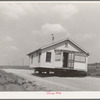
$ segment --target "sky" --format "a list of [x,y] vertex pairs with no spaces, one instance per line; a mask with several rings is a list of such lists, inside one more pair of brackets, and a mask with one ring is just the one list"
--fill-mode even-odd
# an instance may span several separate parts
[[50,34],[54,34],[55,40],[55,41],[63,39],[69,37],[78,44],[80,45],[84,48],[90,53],[89,62],[90,63],[100,62],[100,3],[72,3],[74,2],[69,3],[65,2],[61,3],[52,3],[48,2],[44,3],[40,3],[28,2],[27,3],[23,2],[9,2],[1,3],[0,1],[0,65],[4,64],[15,65],[29,64],[29,60],[26,54],[41,46],[52,42],[52,35]]

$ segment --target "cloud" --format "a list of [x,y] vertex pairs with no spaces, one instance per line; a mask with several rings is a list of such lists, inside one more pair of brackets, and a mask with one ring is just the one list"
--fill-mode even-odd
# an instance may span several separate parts
[[4,38],[4,42],[5,41],[9,42],[15,40],[10,36],[8,36]]
[[6,18],[10,18],[17,19],[21,17],[21,16],[25,17],[24,16],[29,14],[30,13],[34,13],[37,11],[34,11],[38,9],[38,7],[35,3],[34,5],[31,3],[2,3],[1,2],[0,7],[2,10],[2,12]]
[[71,4],[66,4],[68,5],[64,4],[60,5],[62,4],[58,5],[56,5],[56,6],[52,8],[52,11],[57,15],[55,16],[59,16],[63,19],[67,19],[71,17],[73,15],[77,13],[78,13],[78,9],[74,6]]
[[3,42],[7,43],[15,41],[14,40],[14,38],[8,35],[9,36],[1,35],[0,36],[0,42],[5,43]]
[[[38,44],[44,45],[43,44],[43,43],[46,44],[48,43],[46,42],[50,43],[51,41],[50,36],[51,38],[51,34],[54,34],[55,38],[55,42],[57,40],[63,39],[65,37],[69,37],[72,35],[68,32],[69,31],[65,29],[62,25],[58,23],[54,24],[46,23],[47,24],[43,24],[40,29],[41,30],[33,30],[32,35],[33,33],[34,40],[37,39],[39,39],[39,42],[38,43],[36,42]],[[41,40],[41,44],[40,42]]]
[[[96,35],[92,33],[85,33],[83,34],[78,34],[74,35],[74,39],[75,38],[80,41],[85,41],[90,40],[96,37]],[[78,37],[80,38],[77,38]]]
[[15,46],[11,45],[13,46],[9,46],[7,47],[8,49],[9,50],[18,51],[19,49]]
[[40,3],[42,4],[36,3],[0,3],[0,12],[2,13],[1,15],[3,14],[5,19],[18,19],[22,17],[28,16],[32,16],[31,15],[36,18],[38,17],[36,16],[40,16],[42,19],[42,16],[46,18],[47,17],[48,19],[48,15],[51,19],[51,17],[54,18],[58,17],[62,19],[67,19],[71,17],[73,15],[77,13],[78,13],[78,9],[74,6],[71,4],[44,4]]
[[67,31],[62,25],[58,23],[56,24],[51,24],[47,23],[41,26],[41,32],[46,34],[51,33],[55,33],[66,32]]
[[44,35],[53,33],[57,34],[58,33],[67,33],[67,31],[62,25],[58,23],[54,24],[46,23],[47,24],[43,24],[40,28],[40,30],[33,30],[33,33],[36,34],[41,34],[42,32],[42,36],[44,33]]
[[2,57],[7,57],[9,55],[5,54],[2,54]]
[[19,4],[14,4],[16,3],[12,4],[14,3],[3,3],[5,4],[0,4],[1,7],[0,8],[2,8],[3,13],[5,17],[14,18],[19,18],[21,16],[26,14],[24,10]]
[[56,16],[62,18],[62,19],[66,19],[77,13],[78,13],[78,9],[74,6],[71,4],[44,4],[40,3],[42,4],[36,3],[0,3],[0,12],[2,12],[2,15],[3,13],[5,19],[9,19],[7,18],[14,19],[19,19],[20,17],[24,17],[28,15],[30,15],[28,16],[32,15],[36,17],[37,17],[39,13],[40,16],[48,17],[47,15],[51,16],[56,17]]

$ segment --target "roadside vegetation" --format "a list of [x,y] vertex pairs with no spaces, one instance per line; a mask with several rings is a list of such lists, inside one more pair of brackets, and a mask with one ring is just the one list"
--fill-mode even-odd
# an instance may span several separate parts
[[0,70],[0,91],[42,91],[47,90],[45,88],[36,84],[35,81],[30,81],[20,77],[11,73],[8,73],[2,70]]
[[19,65],[21,66],[17,65],[19,66],[15,65],[0,65],[0,68],[9,69],[29,69],[29,66],[23,66]]
[[[25,66],[18,67],[20,66],[16,67],[18,66],[16,66],[12,68],[13,67],[1,66],[0,69],[0,91],[47,91],[54,90],[54,88],[51,87],[50,89],[47,84],[47,87],[43,85],[39,84],[38,85],[36,80],[32,81],[31,81],[27,79],[25,79],[14,74],[10,73],[4,71],[3,69],[17,69],[22,70],[20,69],[30,70],[28,66],[23,67]],[[57,76],[58,77],[84,77],[88,76],[93,77],[100,77],[100,64],[96,63],[94,64],[90,64],[88,65],[88,69],[87,73],[82,71],[69,70],[69,71],[59,73],[59,75],[47,74],[44,73],[40,74],[37,73],[35,76],[39,76],[38,75],[41,77]],[[60,90],[65,90],[62,88],[60,88]],[[57,86],[55,89],[56,90],[57,90]]]
[[88,70],[87,75],[89,76],[96,77],[100,77],[100,63],[95,63],[93,64],[89,64],[88,66]]

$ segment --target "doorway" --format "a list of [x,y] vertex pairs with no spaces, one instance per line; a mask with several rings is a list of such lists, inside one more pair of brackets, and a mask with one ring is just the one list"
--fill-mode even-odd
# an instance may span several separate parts
[[68,67],[68,53],[64,52],[63,53],[63,67],[66,68]]

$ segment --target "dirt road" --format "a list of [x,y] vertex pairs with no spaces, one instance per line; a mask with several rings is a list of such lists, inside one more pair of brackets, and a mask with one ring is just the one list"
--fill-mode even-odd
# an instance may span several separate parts
[[43,86],[41,87],[48,89],[46,90],[61,91],[100,91],[100,78],[86,77],[65,77],[49,76],[44,76],[31,74],[34,72],[31,70],[24,70],[20,69],[22,70],[16,69],[2,69],[5,70],[7,72],[16,74],[17,75],[31,81],[36,81],[37,84]]

